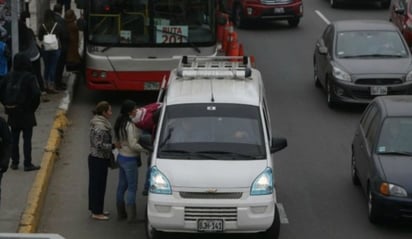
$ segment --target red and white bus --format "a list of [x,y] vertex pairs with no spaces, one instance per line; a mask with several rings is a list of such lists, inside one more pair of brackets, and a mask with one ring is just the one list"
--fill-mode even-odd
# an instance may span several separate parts
[[85,0],[80,6],[84,8],[84,17],[86,24],[84,31],[84,41],[85,79],[89,89],[98,90],[135,90],[139,91],[154,90],[159,90],[162,80],[168,77],[171,70],[177,67],[182,55],[212,56],[220,54],[220,45],[217,39],[219,10],[218,0]]

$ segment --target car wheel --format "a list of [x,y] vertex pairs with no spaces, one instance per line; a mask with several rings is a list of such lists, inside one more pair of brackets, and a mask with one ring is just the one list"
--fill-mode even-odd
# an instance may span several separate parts
[[326,81],[326,89],[327,99],[327,103],[329,107],[330,108],[334,108],[336,105],[336,103],[334,99],[333,98],[334,96],[333,91],[328,79]]
[[245,18],[243,14],[243,10],[241,5],[239,4],[235,6],[234,11],[234,23],[237,28],[243,28],[245,25]]
[[292,27],[297,27],[300,21],[300,18],[296,17],[297,18],[289,19],[288,22],[289,26]]
[[316,63],[315,61],[314,66],[314,78],[315,86],[318,88],[322,87],[321,86],[318,75]]
[[149,239],[160,239],[161,237],[161,233],[151,226],[150,222],[149,221],[147,215],[147,211],[146,213],[145,224],[146,234],[146,238]]
[[261,233],[259,237],[259,238],[264,239],[276,239],[279,237],[280,227],[280,218],[277,206],[275,204],[275,215],[274,220],[270,228],[264,232]]
[[382,9],[388,9],[390,6],[390,1],[383,1],[379,3],[381,4],[380,5]]
[[382,217],[377,206],[369,185],[368,186],[368,217],[370,222],[376,224],[376,223],[380,223],[382,221]]
[[333,8],[337,8],[338,6],[338,4],[336,0],[330,0],[330,6]]
[[353,152],[352,151],[351,166],[351,173],[352,181],[354,185],[360,185],[360,181],[357,173],[356,162],[356,160]]

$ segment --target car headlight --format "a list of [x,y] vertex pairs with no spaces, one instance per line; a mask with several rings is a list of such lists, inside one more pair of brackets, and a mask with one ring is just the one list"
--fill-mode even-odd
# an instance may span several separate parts
[[150,192],[156,194],[168,194],[168,195],[172,194],[171,186],[169,181],[165,175],[155,166],[151,168],[150,177]]
[[407,191],[403,188],[397,185],[392,184],[384,182],[385,183],[381,183],[380,188],[380,193],[386,196],[404,197],[407,197]]
[[332,73],[335,78],[339,80],[346,81],[351,81],[351,78],[349,74],[339,68],[334,66],[332,70]]
[[407,74],[406,79],[406,81],[412,81],[412,71],[411,71]]
[[252,184],[250,194],[253,195],[268,195],[273,193],[273,180],[272,171],[270,168],[266,168],[254,181]]

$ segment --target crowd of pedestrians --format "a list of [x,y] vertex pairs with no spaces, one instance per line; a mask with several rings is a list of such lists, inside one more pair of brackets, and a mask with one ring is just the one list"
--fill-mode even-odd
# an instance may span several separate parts
[[[18,32],[19,36],[18,51],[13,57],[11,51],[11,19],[5,18],[9,15],[4,13],[10,6],[3,6],[3,11],[0,15],[0,100],[7,117],[0,117],[0,193],[1,191],[1,178],[8,168],[18,171],[20,162],[20,138],[23,138],[23,168],[25,172],[39,170],[40,166],[32,164],[32,145],[33,129],[37,124],[35,113],[41,102],[51,101],[47,94],[57,94],[61,90],[65,90],[66,86],[63,79],[64,70],[77,73],[80,68],[81,58],[78,51],[79,45],[79,28],[77,23],[78,19],[74,11],[70,9],[71,0],[60,0],[50,9],[46,10],[39,26],[37,36],[30,26],[30,14],[27,10],[21,12],[18,21]],[[58,43],[58,48],[53,50],[46,50],[43,43],[44,36],[51,33],[56,35]]]

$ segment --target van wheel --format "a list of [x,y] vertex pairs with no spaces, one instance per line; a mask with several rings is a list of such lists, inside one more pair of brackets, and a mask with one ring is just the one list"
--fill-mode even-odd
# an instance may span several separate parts
[[368,208],[368,217],[370,222],[374,224],[378,224],[378,223],[382,222],[382,216],[377,206],[369,185],[368,186]]
[[275,215],[274,220],[270,228],[264,232],[262,232],[259,238],[264,239],[276,239],[279,237],[280,227],[280,218],[277,206],[275,204]]
[[150,222],[149,222],[147,214],[147,209],[146,211],[145,224],[146,238],[149,239],[160,239],[161,237],[161,233],[151,226]]
[[357,173],[356,162],[356,160],[353,152],[352,151],[351,166],[351,175],[352,181],[354,185],[360,185],[360,181]]
[[234,17],[233,22],[234,20],[234,24],[237,28],[241,28],[245,27],[246,21],[246,20],[243,14],[243,10],[241,5],[239,4],[237,4],[234,9]]

